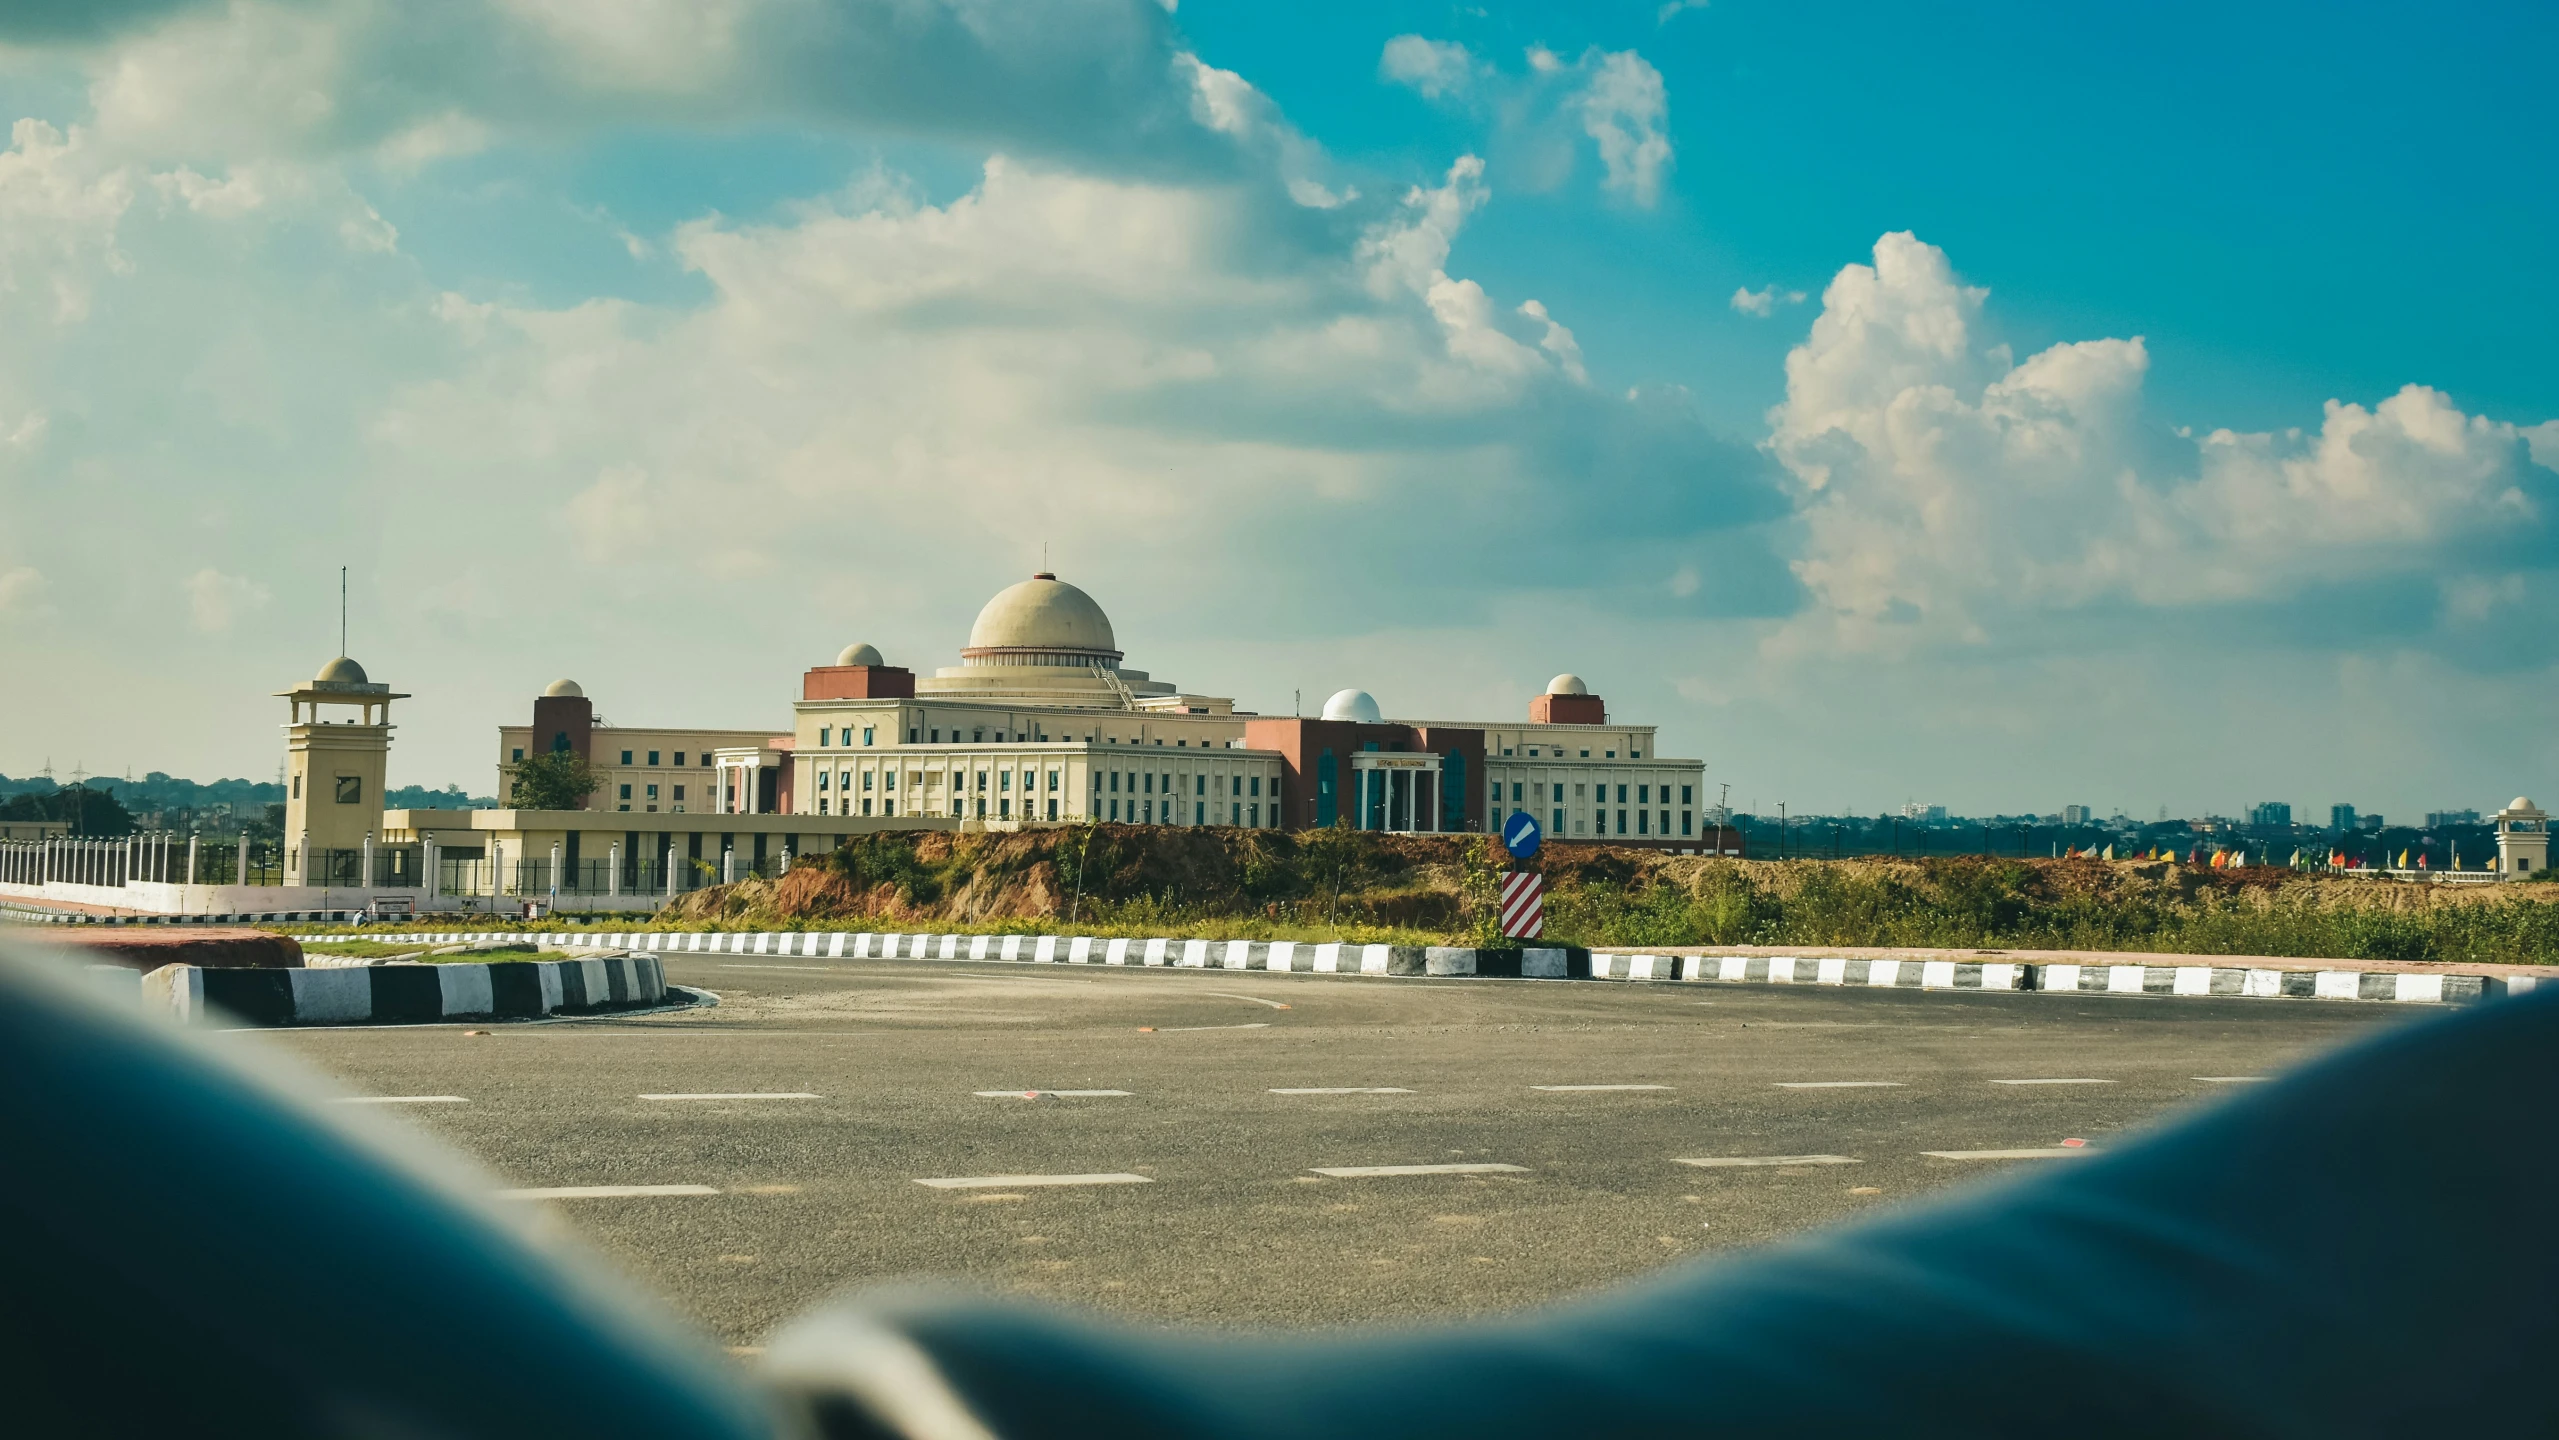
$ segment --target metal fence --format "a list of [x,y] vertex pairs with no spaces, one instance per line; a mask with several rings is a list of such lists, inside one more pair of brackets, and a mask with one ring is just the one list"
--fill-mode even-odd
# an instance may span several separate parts
[[[425,889],[429,850],[419,844],[392,844],[352,849],[312,849],[300,856],[283,845],[246,843],[239,837],[194,837],[163,833],[105,839],[73,838],[0,842],[0,883],[35,885],[58,882],[114,887],[151,882],[229,886],[305,886],[336,889]],[[735,880],[777,877],[785,868],[786,854],[777,849],[761,857],[735,851],[697,858],[673,849],[650,856],[619,855],[554,864],[548,855],[524,858],[482,847],[435,849],[432,895],[459,897],[639,896],[668,894],[671,867],[674,893],[685,893]]]

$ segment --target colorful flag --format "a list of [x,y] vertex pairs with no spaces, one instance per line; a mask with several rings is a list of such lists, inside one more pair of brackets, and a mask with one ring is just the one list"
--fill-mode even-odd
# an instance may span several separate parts
[[2115,859],[2114,848],[2111,843],[2105,847],[2101,858],[2110,862]]
[[2404,869],[2409,868],[2409,859],[2408,852],[2403,849],[2398,858],[2398,863],[2396,868]]

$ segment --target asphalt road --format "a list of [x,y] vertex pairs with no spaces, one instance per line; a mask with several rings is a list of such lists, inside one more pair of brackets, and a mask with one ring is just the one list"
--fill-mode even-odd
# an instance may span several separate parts
[[[941,1276],[1139,1315],[1224,1324],[1311,1324],[1476,1313],[1528,1305],[2029,1166],[2072,1159],[1944,1159],[1924,1152],[2098,1146],[2379,1027],[2415,1021],[2434,1008],[2295,1001],[1336,977],[926,963],[668,958],[669,980],[720,993],[716,1009],[565,1023],[235,1033],[230,1042],[294,1052],[366,1097],[461,1097],[382,1103],[519,1187],[691,1186],[718,1192],[514,1201],[549,1208],[613,1262],[737,1347],[840,1287]],[[1328,1177],[1325,1167],[1519,1166],[1471,1173]],[[1144,1183],[921,1185],[917,1181],[1110,1175]],[[1686,1160],[1808,1156],[1838,1161],[1698,1167]],[[1023,1099],[1032,1089],[1128,1093]]]

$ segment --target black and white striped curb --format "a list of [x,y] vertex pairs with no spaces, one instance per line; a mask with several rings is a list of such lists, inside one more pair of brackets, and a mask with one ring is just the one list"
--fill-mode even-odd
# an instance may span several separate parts
[[[416,932],[362,937],[399,943],[536,942],[571,948],[606,946],[656,953],[1089,964],[1340,974],[1820,985],[1939,990],[2046,991],[2151,995],[2337,999],[2405,1003],[2460,1003],[2530,991],[2541,977],[2328,970],[1823,957],[1699,956],[1582,950],[1576,947],[1493,949],[1267,941],[874,932]],[[305,937],[308,945],[325,945],[330,937]]]
[[141,976],[143,1005],[191,1023],[213,1012],[259,1026],[396,1024],[479,1018],[516,1019],[658,1006],[668,1002],[662,967],[653,955],[619,955],[585,959],[488,963],[393,964],[315,968],[213,969],[188,965],[166,965]]
[[130,926],[179,925],[237,925],[291,923],[343,924],[360,922],[368,917],[361,910],[321,910],[125,916],[104,916],[0,904],[0,913],[13,921],[36,924]]

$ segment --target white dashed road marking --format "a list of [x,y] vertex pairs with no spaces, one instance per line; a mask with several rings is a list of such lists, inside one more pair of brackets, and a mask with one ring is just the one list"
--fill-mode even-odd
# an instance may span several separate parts
[[1410,1094],[1415,1092],[1406,1087],[1296,1087],[1270,1089],[1268,1093],[1280,1095],[1336,1095],[1359,1094]]
[[1571,1085],[1531,1085],[1532,1090],[1550,1092],[1666,1091],[1672,1089],[1671,1085],[1661,1084],[1575,1084]]
[[1989,1083],[2013,1086],[2058,1085],[2095,1085],[2117,1083],[2110,1079],[2088,1078],[2024,1078],[2020,1079],[1993,1079]]
[[922,1178],[912,1183],[936,1189],[1008,1189],[1041,1186],[1074,1186],[1154,1183],[1151,1177],[1126,1173],[1091,1173],[1086,1174],[1032,1175],[1005,1175],[970,1177]]
[[1527,1167],[1501,1163],[1453,1163],[1447,1164],[1340,1167],[1310,1167],[1312,1173],[1335,1178],[1358,1178],[1458,1174],[1527,1173]]
[[728,1101],[822,1099],[816,1092],[707,1092],[703,1093],[658,1093],[642,1094],[636,1098],[651,1101]]
[[361,1096],[337,1097],[336,1103],[357,1104],[417,1104],[440,1103],[468,1103],[467,1098],[454,1095],[420,1095],[416,1096]]
[[1817,1154],[1813,1155],[1745,1157],[1738,1156],[1718,1157],[1676,1158],[1674,1163],[1701,1168],[1797,1166],[1802,1165],[1835,1165],[1863,1163],[1856,1158],[1836,1155]]
[[1931,1151],[1921,1152],[1926,1156],[1956,1160],[1988,1160],[2071,1157],[2093,1155],[2100,1152],[2091,1147],[2057,1147],[2044,1147],[1954,1151]]
[[1269,1022],[1252,1022],[1245,1024],[1210,1026],[1170,1027],[1155,1027],[1164,1032],[1182,1032],[1215,1031],[1270,1028]]
[[713,1187],[696,1184],[671,1185],[626,1185],[547,1187],[506,1190],[497,1192],[497,1198],[512,1200],[550,1200],[600,1198],[638,1198],[715,1195],[721,1192]]
[[1777,1088],[1800,1089],[1868,1088],[1903,1088],[1906,1082],[1864,1081],[1819,1081],[1815,1082],[1775,1082]]
[[980,1098],[1035,1098],[1042,1095],[1064,1098],[1128,1097],[1132,1092],[1114,1089],[1089,1089],[1085,1090],[993,1090],[974,1092]]
[[1258,997],[1229,992],[1200,992],[1208,995],[1220,998],[1229,998],[1247,1001],[1278,1010],[1286,1010],[1292,1008],[1288,1004]]

